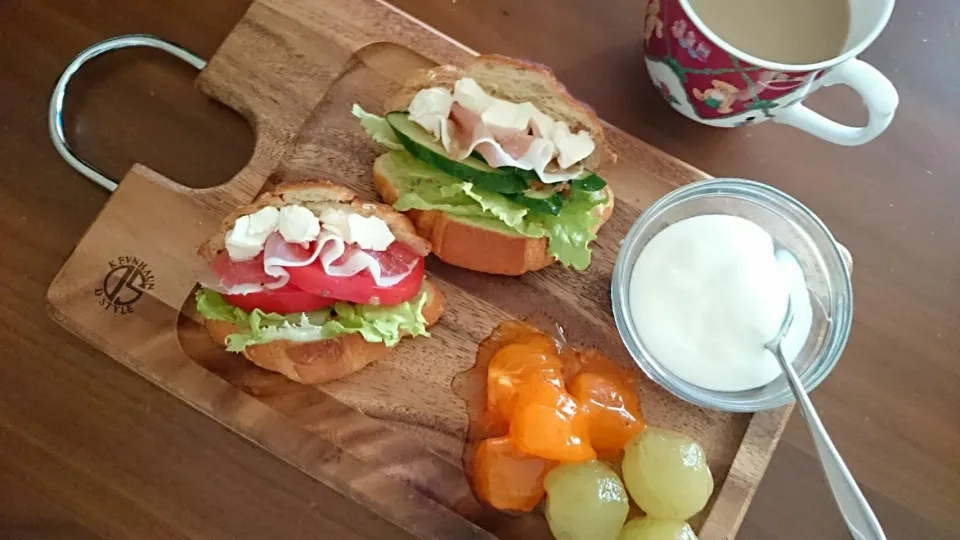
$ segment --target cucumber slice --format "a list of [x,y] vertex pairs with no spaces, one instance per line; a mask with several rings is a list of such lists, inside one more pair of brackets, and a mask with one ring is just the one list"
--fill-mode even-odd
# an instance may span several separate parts
[[[585,169],[580,175],[570,181],[572,189],[592,192],[601,190],[606,186],[606,182],[593,172]],[[515,174],[519,175],[529,182],[539,179],[535,172],[530,170],[525,170],[514,167],[504,167],[499,170],[508,169]]]
[[395,132],[400,143],[415,157],[446,173],[474,184],[478,187],[490,191],[503,194],[518,194],[528,189],[530,183],[519,175],[491,167],[483,161],[471,156],[461,160],[455,160],[448,156],[442,144],[419,125],[409,119],[407,112],[397,111],[386,114],[386,119]]
[[[511,199],[535,211],[557,215],[563,203],[562,197],[557,194],[548,197],[538,196],[536,191],[529,189],[532,181],[539,180],[535,172],[514,167],[493,168],[476,152],[462,160],[456,160],[448,156],[442,144],[418,124],[410,120],[406,111],[396,111],[386,114],[387,121],[396,134],[397,138],[407,151],[415,157],[452,176],[474,184],[479,188],[506,195],[512,195]],[[576,190],[591,191],[600,191],[607,184],[593,172],[585,170],[581,175],[571,181],[571,188]]]
[[571,188],[575,190],[580,190],[590,192],[600,191],[606,186],[606,182],[594,173],[590,171],[585,170],[584,173],[577,178],[571,181]]
[[545,197],[543,193],[532,190],[528,190],[522,194],[504,194],[505,197],[526,207],[535,212],[548,214],[558,216],[563,206],[564,200],[560,193],[549,193]]
[[534,199],[548,199],[560,194],[553,191],[547,190],[541,190],[532,188],[527,190],[522,194],[525,196]]

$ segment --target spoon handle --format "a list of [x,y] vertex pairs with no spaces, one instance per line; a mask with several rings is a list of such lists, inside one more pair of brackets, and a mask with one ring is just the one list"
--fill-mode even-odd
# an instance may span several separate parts
[[857,540],[886,540],[885,535],[875,515],[829,436],[804,389],[792,365],[784,358],[780,347],[775,347],[773,351],[785,374],[806,421],[819,455],[820,461],[836,502],[853,537]]

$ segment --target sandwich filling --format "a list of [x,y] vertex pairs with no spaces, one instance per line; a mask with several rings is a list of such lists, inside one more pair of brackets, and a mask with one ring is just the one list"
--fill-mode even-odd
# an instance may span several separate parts
[[548,252],[561,263],[582,271],[589,265],[591,257],[589,243],[596,238],[594,230],[600,223],[600,208],[608,202],[603,180],[584,168],[583,162],[597,149],[591,134],[584,130],[574,132],[566,122],[555,120],[528,102],[516,103],[491,96],[471,78],[460,78],[451,89],[442,87],[422,89],[414,96],[406,111],[391,111],[384,117],[371,115],[355,104],[352,111],[372,139],[392,150],[378,159],[375,168],[400,194],[393,206],[398,210],[438,210],[471,225],[507,234],[548,239]]
[[268,207],[238,219],[226,236],[224,249],[210,264],[197,297],[198,310],[204,317],[236,324],[238,330],[227,338],[227,350],[240,351],[250,345],[285,339],[293,341],[315,341],[358,332],[368,341],[395,345],[403,334],[427,335],[422,309],[428,298],[423,288],[424,259],[396,239],[382,219],[333,209],[324,209],[318,216],[305,206],[293,205],[280,208]]
[[472,78],[462,78],[455,83],[453,91],[442,87],[420,90],[409,105],[409,118],[439,139],[450,156],[456,159],[464,159],[476,151],[492,167],[513,167],[534,172],[541,182],[549,184],[572,180],[583,173],[582,161],[595,151],[595,144],[588,132],[582,130],[573,135],[567,122],[555,121],[529,102],[515,103],[490,96]]

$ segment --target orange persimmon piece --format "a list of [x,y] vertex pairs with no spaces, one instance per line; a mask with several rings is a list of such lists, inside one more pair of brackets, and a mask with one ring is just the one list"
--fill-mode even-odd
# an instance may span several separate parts
[[500,437],[483,440],[477,448],[473,463],[473,472],[474,486],[478,496],[492,506],[500,510],[531,511],[544,496],[544,478],[555,464],[537,457],[522,452],[506,437]]
[[638,395],[618,381],[597,373],[584,372],[576,376],[569,385],[570,394],[580,404],[582,413],[588,424],[590,442],[595,450],[602,453],[617,452],[621,451],[629,440],[644,430],[646,425],[641,415]]
[[506,345],[497,351],[492,358],[488,367],[487,382],[487,408],[489,421],[496,424],[498,419],[509,419],[513,416],[519,387],[533,376],[538,376],[553,383],[560,388],[563,384],[562,365],[556,351],[556,345],[545,335],[531,335],[517,340]]
[[587,461],[596,458],[596,453],[590,444],[587,421],[578,404],[565,390],[549,380],[534,376],[520,387],[510,425],[509,437],[520,450],[526,453],[552,461],[569,462]]

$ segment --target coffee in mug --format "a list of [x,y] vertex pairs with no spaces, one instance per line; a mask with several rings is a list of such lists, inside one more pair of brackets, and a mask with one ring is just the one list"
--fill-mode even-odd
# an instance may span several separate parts
[[[686,117],[711,126],[731,128],[767,121],[791,125],[835,144],[858,145],[871,141],[889,126],[900,99],[888,78],[856,56],[872,43],[886,25],[893,10],[894,0],[648,0],[643,36],[646,68],[656,88],[670,105]],[[818,88],[835,84],[846,84],[860,94],[868,113],[868,124],[861,127],[844,125],[818,114],[804,105],[803,100]]]
[[818,63],[839,55],[843,50],[849,34],[850,24],[850,5],[848,0],[690,0],[690,6],[699,19],[720,38],[737,49],[753,56],[773,62],[798,65]]

